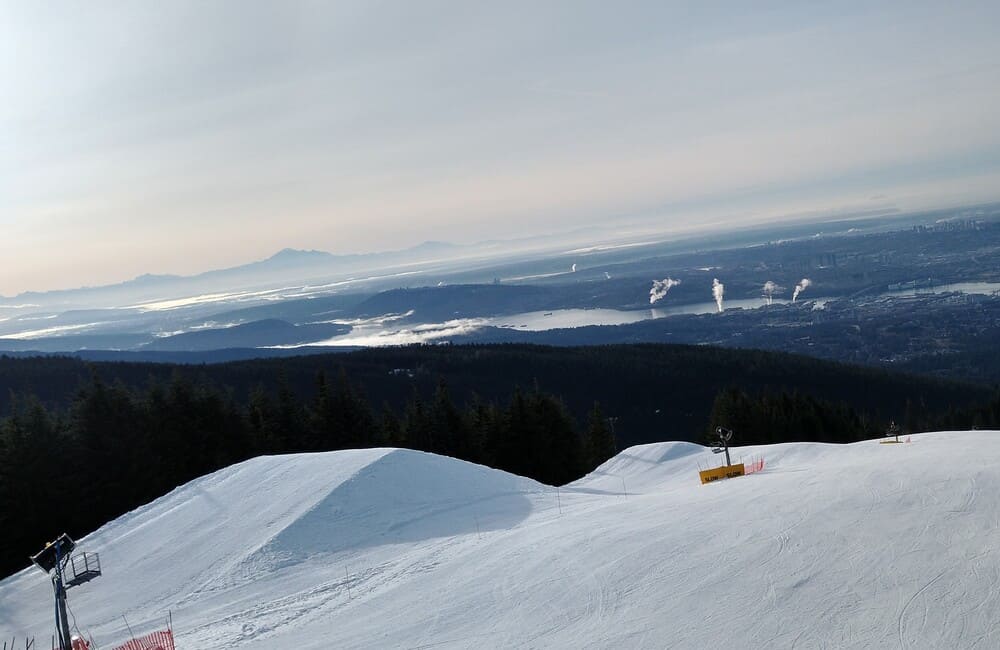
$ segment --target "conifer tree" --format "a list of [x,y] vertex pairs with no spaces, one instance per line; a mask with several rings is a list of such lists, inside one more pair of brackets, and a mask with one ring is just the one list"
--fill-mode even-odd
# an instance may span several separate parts
[[616,442],[600,407],[599,403],[595,401],[593,408],[588,417],[588,425],[585,437],[585,445],[586,463],[589,469],[595,468],[613,456],[616,451]]

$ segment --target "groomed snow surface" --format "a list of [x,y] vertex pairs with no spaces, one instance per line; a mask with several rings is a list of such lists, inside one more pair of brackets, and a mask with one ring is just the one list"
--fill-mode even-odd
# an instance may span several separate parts
[[[721,457],[690,443],[662,443],[629,448],[582,480],[560,489],[480,466],[419,452],[382,449],[257,458],[198,479],[80,539],[80,549],[100,552],[105,576],[69,592],[77,626],[105,648],[128,637],[122,613],[136,634],[160,627],[171,609],[179,648],[187,650],[226,648],[779,648],[997,648],[1000,640],[1000,432],[945,432],[913,436],[911,444],[885,445],[872,441],[850,445],[794,444],[734,449],[733,456],[764,455],[765,472],[702,486],[697,467],[718,464]],[[48,643],[52,628],[51,587],[36,568],[0,581],[0,639],[32,634]]]

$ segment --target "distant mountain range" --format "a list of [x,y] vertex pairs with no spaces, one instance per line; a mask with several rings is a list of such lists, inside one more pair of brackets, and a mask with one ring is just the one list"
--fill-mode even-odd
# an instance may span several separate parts
[[117,284],[39,292],[24,292],[12,298],[0,298],[0,305],[32,304],[65,308],[80,306],[88,308],[138,306],[154,301],[215,292],[241,292],[285,288],[301,288],[310,285],[349,279],[360,273],[387,273],[402,266],[417,269],[439,261],[441,255],[455,253],[464,247],[443,242],[429,241],[408,249],[376,253],[337,255],[321,251],[286,248],[265,259],[229,268],[213,270],[189,276],[165,274],[145,274]]

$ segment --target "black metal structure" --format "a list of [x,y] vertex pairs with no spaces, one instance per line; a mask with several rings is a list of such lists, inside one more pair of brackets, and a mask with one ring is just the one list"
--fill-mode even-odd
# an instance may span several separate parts
[[49,543],[38,553],[31,557],[32,562],[47,574],[51,575],[55,597],[55,616],[59,650],[72,650],[72,642],[67,613],[66,596],[66,589],[88,582],[101,575],[100,561],[98,553],[84,553],[72,556],[72,551],[76,548],[76,544],[65,532],[54,541]]
[[719,439],[718,444],[723,448],[712,450],[716,453],[723,451],[725,452],[726,462],[727,467],[731,465],[730,455],[728,449],[728,443],[731,439],[733,435],[733,431],[720,426],[716,430]]
[[101,570],[99,554],[84,552],[71,557],[70,562],[64,574],[65,582],[67,588],[77,586],[85,583],[101,575]]
[[894,437],[895,442],[899,442],[899,438],[900,428],[894,421],[890,421],[890,424],[886,431],[886,437]]
[[64,533],[54,541],[47,543],[45,547],[38,553],[31,557],[31,561],[46,573],[50,573],[56,568],[60,556],[64,558],[68,556],[75,548],[76,544],[68,535]]

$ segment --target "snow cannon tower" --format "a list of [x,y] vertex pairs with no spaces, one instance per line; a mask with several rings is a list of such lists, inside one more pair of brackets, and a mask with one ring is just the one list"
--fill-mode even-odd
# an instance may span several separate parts
[[742,462],[735,465],[731,464],[730,454],[728,448],[728,443],[731,439],[733,435],[733,431],[720,426],[715,430],[718,437],[717,447],[712,450],[715,453],[725,453],[725,465],[719,467],[699,471],[699,476],[702,484],[710,483],[718,480],[737,477],[745,475],[745,466]]
[[58,650],[73,650],[79,647],[79,643],[74,645],[67,616],[66,589],[88,582],[101,575],[100,561],[98,553],[83,553],[72,556],[76,544],[65,532],[54,541],[49,543],[39,552],[29,559],[51,578],[55,595],[56,615],[57,646]]
[[[900,428],[894,421],[890,421],[889,426],[886,431],[886,439],[880,441],[880,444],[897,444],[904,443],[899,438]],[[909,436],[905,441],[906,443],[910,442]]]

